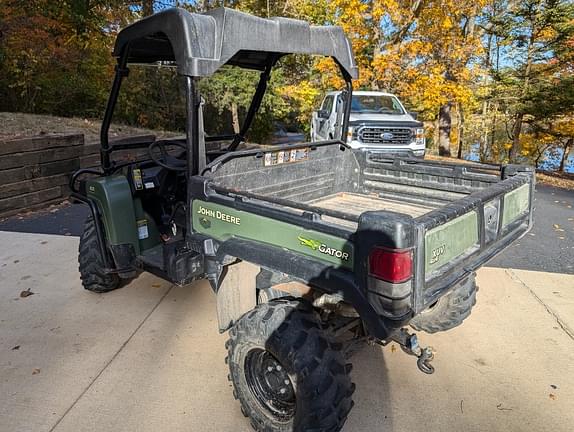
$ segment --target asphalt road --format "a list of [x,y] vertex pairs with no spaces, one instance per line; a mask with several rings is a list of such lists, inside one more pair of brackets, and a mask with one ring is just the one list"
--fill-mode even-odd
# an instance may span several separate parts
[[509,268],[557,273],[574,274],[574,191],[542,185],[537,185],[535,194],[534,225],[529,233],[491,261],[488,265],[494,267]]
[[[570,274],[574,274],[574,191],[542,185],[538,185],[535,194],[535,223],[533,229],[525,237],[518,241],[490,262],[489,266],[496,267]],[[69,206],[36,212],[25,216],[15,216],[0,222],[0,231],[6,231],[77,236],[81,234],[84,220],[89,212],[86,206],[81,204],[75,204]]]

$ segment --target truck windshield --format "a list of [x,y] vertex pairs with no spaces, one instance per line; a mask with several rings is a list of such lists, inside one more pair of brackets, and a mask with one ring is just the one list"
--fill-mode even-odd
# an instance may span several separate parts
[[373,113],[396,114],[404,114],[404,111],[401,106],[396,97],[383,95],[352,95],[351,112],[358,113]]

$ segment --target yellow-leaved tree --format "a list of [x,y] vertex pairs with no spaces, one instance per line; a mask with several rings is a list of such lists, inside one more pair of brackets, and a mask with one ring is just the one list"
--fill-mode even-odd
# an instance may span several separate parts
[[[475,107],[473,85],[479,73],[478,67],[472,61],[480,54],[482,47],[475,22],[487,0],[333,0],[328,2],[309,0],[292,0],[285,9],[294,17],[308,19],[318,24],[336,24],[342,27],[352,43],[360,76],[354,83],[355,89],[371,89],[391,91],[398,94],[409,107],[421,112],[423,119],[437,121],[439,151],[443,154],[450,154],[451,131],[451,109],[456,109],[458,122],[457,141],[462,139],[462,112]],[[315,76],[311,86],[321,91],[341,87],[342,83],[335,64],[327,59],[319,59],[314,64],[319,76]],[[309,98],[317,96],[308,94]]]

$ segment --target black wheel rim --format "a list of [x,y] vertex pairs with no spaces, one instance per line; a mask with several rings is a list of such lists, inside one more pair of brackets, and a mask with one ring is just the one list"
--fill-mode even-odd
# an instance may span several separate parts
[[259,404],[275,418],[280,421],[288,421],[294,416],[296,404],[295,390],[290,377],[283,365],[268,351],[261,349],[252,349],[247,355],[245,361],[245,368],[247,385]]

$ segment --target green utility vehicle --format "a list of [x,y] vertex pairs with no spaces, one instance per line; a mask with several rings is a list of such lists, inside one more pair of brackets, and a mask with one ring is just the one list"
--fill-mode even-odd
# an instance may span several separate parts
[[[101,130],[101,170],[79,170],[70,181],[75,198],[88,204],[91,210],[80,242],[79,259],[82,283],[88,291],[105,292],[118,288],[145,270],[181,286],[206,278],[216,295],[219,330],[229,332],[227,357],[234,394],[253,427],[259,431],[337,431],[342,427],[353,405],[349,357],[360,343],[399,343],[407,354],[414,355],[420,371],[432,373],[432,349],[421,347],[408,327],[432,333],[452,329],[468,317],[476,299],[475,270],[528,231],[532,224],[534,177],[531,168],[511,165],[456,165],[356,151],[347,145],[352,79],[358,76],[350,44],[339,27],[323,27],[285,18],[261,19],[222,7],[199,15],[179,9],[167,10],[137,22],[119,32],[113,54],[117,59],[116,73]],[[240,150],[260,105],[272,70],[279,59],[291,53],[330,56],[337,64],[345,83],[339,137],[324,141]],[[186,97],[186,138],[110,145],[107,135],[122,81],[128,76],[128,63],[175,63]],[[238,135],[207,137],[203,129],[202,101],[197,81],[216,73],[224,64],[260,71],[260,79]],[[135,162],[119,162],[113,153],[128,148],[149,148],[149,158]],[[229,143],[224,150],[206,151],[206,143],[225,140]]]

